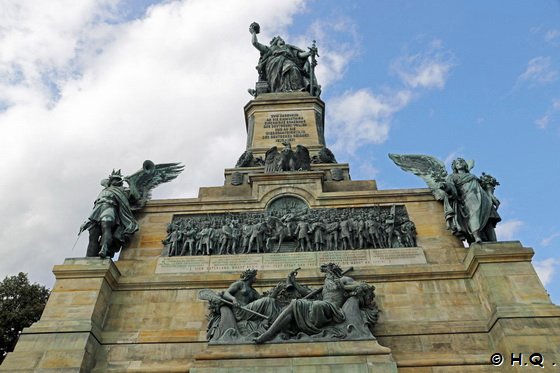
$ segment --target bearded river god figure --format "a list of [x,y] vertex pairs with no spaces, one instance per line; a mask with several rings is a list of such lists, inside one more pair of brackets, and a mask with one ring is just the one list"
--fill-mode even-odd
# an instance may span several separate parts
[[256,270],[243,272],[241,281],[234,282],[226,292],[209,296],[209,290],[202,290],[199,294],[200,299],[210,300],[210,312],[207,338],[210,344],[263,343],[270,341],[274,343],[345,340],[376,340],[371,331],[377,320],[378,313],[373,286],[349,278],[335,263],[321,265],[321,270],[325,275],[324,286],[314,291],[296,281],[297,269],[291,272],[286,281],[279,284],[261,297],[252,287],[256,274]]
[[402,169],[421,177],[431,189],[436,199],[443,201],[445,217],[447,227],[455,235],[470,244],[484,242],[496,241],[495,227],[501,219],[497,211],[500,202],[494,195],[494,189],[499,184],[495,178],[483,172],[480,178],[469,172],[475,166],[473,161],[468,162],[461,158],[455,159],[452,163],[452,174],[448,175],[442,162],[430,156],[422,155],[407,155],[389,154],[390,158]]
[[260,26],[256,23],[252,23],[249,29],[252,36],[252,44],[260,53],[260,58],[257,67],[256,66],[259,76],[259,83],[268,83],[268,87],[263,90],[259,90],[259,84],[257,84],[257,90],[249,90],[255,97],[258,93],[273,92],[291,92],[306,91],[315,96],[320,96],[320,87],[317,83],[315,78],[314,69],[316,65],[317,49],[314,44],[305,51],[292,45],[286,44],[284,40],[279,36],[274,37],[270,42],[269,47],[258,42],[257,35],[260,31]]
[[[107,179],[102,179],[101,184],[104,188],[95,200],[93,209],[87,220],[81,226],[78,235],[87,229],[89,233],[89,242],[86,253],[87,257],[112,257],[126,245],[130,238],[138,229],[138,224],[135,219],[134,212],[141,209],[151,197],[151,190],[159,184],[173,180],[182,172],[184,167],[178,163],[155,164],[147,159],[143,164],[143,168],[130,176],[124,177],[120,170],[112,172]],[[124,186],[124,182],[128,183],[128,188]]]

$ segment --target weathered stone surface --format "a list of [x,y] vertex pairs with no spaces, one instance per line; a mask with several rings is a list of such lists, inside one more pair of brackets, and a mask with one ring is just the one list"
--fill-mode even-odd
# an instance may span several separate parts
[[[366,371],[384,367],[402,372],[488,372],[497,370],[488,362],[494,351],[504,354],[542,352],[546,362],[560,362],[556,346],[560,345],[560,309],[551,303],[531,264],[534,251],[516,242],[473,244],[468,250],[447,230],[442,219],[443,209],[427,189],[377,190],[374,182],[329,181],[329,166],[313,165],[311,171],[265,175],[256,168],[242,171],[248,183],[243,185],[203,188],[197,198],[151,201],[137,218],[141,228],[116,262],[94,258],[71,258],[53,268],[57,280],[41,321],[24,331],[16,348],[0,367],[1,372],[152,372],[219,371],[229,367],[233,371],[302,371]],[[343,266],[355,266],[352,277],[376,286],[376,299],[381,312],[373,333],[381,345],[390,348],[391,354],[374,355],[371,349],[352,344],[324,350],[314,344],[298,343],[296,348],[251,345],[233,346],[210,359],[206,341],[207,312],[206,303],[197,299],[198,290],[205,288],[222,290],[238,278],[241,266],[259,267],[257,290],[262,292],[285,280],[286,271],[301,265],[298,280],[311,287],[320,287],[323,279],[316,266],[322,261],[337,261]],[[167,223],[176,215],[263,211],[280,195],[301,198],[312,208],[332,208],[403,205],[416,226],[418,247],[403,249],[294,253],[293,257],[278,258],[273,254],[251,254],[235,264],[231,256],[161,258]],[[307,351],[308,356],[293,356]],[[235,188],[243,192],[229,194]],[[333,351],[347,351],[334,356]]]
[[217,272],[238,272],[248,268],[253,268],[261,270],[289,270],[297,267],[306,268],[315,268],[324,263],[334,262],[346,267],[354,266],[359,267],[396,265],[417,264],[427,264],[422,248],[415,247],[413,248],[374,249],[349,251],[331,251],[291,253],[250,254],[233,256],[229,255],[174,257],[162,257],[158,258],[155,272],[159,274],[170,273]]
[[326,342],[266,345],[209,346],[205,351],[195,355],[195,359],[190,372],[261,372],[265,371],[288,372],[380,372],[384,373],[397,372],[397,367],[390,354],[391,350],[381,346],[375,341],[350,341],[346,342]]
[[259,95],[257,99],[250,101],[245,107],[245,113],[247,132],[247,150],[251,150],[255,157],[264,157],[265,152],[272,147],[282,145],[283,142],[291,142],[294,147],[299,144],[306,146],[314,155],[325,145],[324,132],[324,104],[318,97],[314,97],[304,92],[292,92],[294,93],[266,94]]

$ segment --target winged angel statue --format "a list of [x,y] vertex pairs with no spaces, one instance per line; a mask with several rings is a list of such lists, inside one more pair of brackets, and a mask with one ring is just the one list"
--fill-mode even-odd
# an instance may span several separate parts
[[448,229],[461,239],[466,240],[469,244],[487,241],[496,241],[495,226],[501,219],[497,211],[500,202],[494,195],[494,189],[499,184],[495,178],[485,173],[479,178],[469,172],[474,166],[474,161],[467,161],[461,158],[455,159],[452,163],[452,173],[448,175],[443,162],[433,157],[425,155],[409,155],[389,154],[390,158],[403,170],[415,174],[424,180],[437,200],[442,200],[444,204],[444,211]]
[[[184,166],[177,163],[154,164],[151,160],[146,160],[140,170],[129,176],[122,176],[121,170],[113,171],[107,178],[102,180],[101,184],[104,188],[95,200],[93,209],[90,215],[80,228],[79,235],[87,229],[89,233],[89,242],[86,257],[112,257],[127,243],[129,239],[139,228],[133,212],[143,208],[151,196],[151,190],[160,184],[173,180],[183,171]],[[123,186],[125,181],[129,187]]]

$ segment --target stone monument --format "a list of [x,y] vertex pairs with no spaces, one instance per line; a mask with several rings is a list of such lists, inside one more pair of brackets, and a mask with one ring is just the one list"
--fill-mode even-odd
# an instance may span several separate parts
[[[471,175],[472,163],[457,159],[450,175],[436,158],[412,155],[390,155],[399,166],[424,178],[429,188],[378,190],[375,180],[351,181],[348,163],[338,163],[325,141],[325,107],[314,72],[319,52],[314,42],[306,51],[275,37],[268,45],[258,43],[259,24],[250,25],[252,43],[260,53],[257,65],[258,80],[244,109],[247,144],[234,167],[225,170],[223,186],[201,187],[196,198],[144,201],[139,210],[130,209],[132,218],[124,239],[104,241],[102,232],[105,212],[95,211],[87,222],[94,245],[85,258],[69,258],[54,268],[56,282],[41,320],[24,330],[15,349],[0,367],[2,372],[480,372],[509,371],[520,361],[532,367],[536,361],[549,369],[560,362],[560,308],[552,304],[531,263],[534,252],[517,241],[499,242],[493,234],[499,203],[493,192],[498,181],[489,175]],[[98,201],[115,206],[135,204],[136,194],[122,186],[123,176],[114,171]],[[117,261],[110,260],[115,248],[122,249]]]

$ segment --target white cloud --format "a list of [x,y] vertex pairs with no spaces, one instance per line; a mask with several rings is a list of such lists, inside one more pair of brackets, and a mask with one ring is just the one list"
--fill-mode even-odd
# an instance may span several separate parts
[[329,100],[328,104],[330,109],[328,113],[329,119],[329,131],[338,134],[332,147],[337,152],[344,152],[351,153],[361,146],[369,143],[378,144],[383,142],[387,139],[393,115],[409,103],[412,97],[412,92],[404,90],[396,92],[392,95],[374,95],[370,90],[362,89],[362,90],[347,92],[341,96]]
[[359,164],[359,169],[361,174],[369,176],[367,177],[373,180],[374,180],[378,174],[379,173],[379,169],[374,166],[371,162],[364,161]]
[[121,168],[125,174],[135,172],[146,158],[160,162],[183,161],[187,169],[176,181],[156,189],[154,198],[177,198],[196,195],[199,186],[223,184],[223,169],[234,164],[245,145],[243,106],[250,98],[245,90],[255,84],[258,53],[251,45],[248,25],[255,20],[260,21],[264,33],[282,33],[295,14],[303,10],[303,1],[263,1],[197,0],[166,2],[152,6],[142,18],[129,21],[119,19],[118,1],[53,1],[13,6],[2,4],[0,36],[1,58],[0,105],[0,123],[5,141],[0,149],[2,179],[0,185],[6,199],[0,206],[0,215],[6,217],[0,228],[1,256],[0,273],[29,272],[32,280],[48,284],[52,282],[51,267],[65,257],[84,255],[87,238],[82,238],[75,250],[71,251],[79,226],[87,216],[100,187],[99,182],[114,168]]
[[335,153],[344,153],[352,155],[359,148],[367,144],[380,144],[387,140],[395,114],[403,109],[426,89],[443,88],[454,65],[454,59],[451,52],[443,48],[441,41],[434,40],[420,52],[399,57],[391,64],[391,68],[401,79],[404,87],[385,91],[379,94],[367,89],[348,91],[337,97],[333,97],[327,104],[329,105],[328,118],[330,132],[338,134],[332,146]]
[[556,274],[558,269],[560,266],[560,259],[554,258],[548,258],[543,260],[533,262],[536,271],[540,279],[544,286],[548,285]]
[[557,119],[558,115],[557,115],[560,110],[560,99],[553,99],[552,102],[547,110],[544,115],[534,121],[537,127],[538,128],[544,130],[548,128],[553,120]]
[[4,102],[3,106],[28,103],[34,104],[55,98],[58,84],[76,71],[87,56],[86,51],[94,51],[96,46],[100,46],[110,36],[102,30],[107,26],[106,21],[115,21],[116,0],[82,0],[84,1],[16,2],[2,2],[0,16],[0,86],[0,100]]
[[550,114],[547,114],[535,120],[535,123],[539,129],[545,129],[548,127],[550,120]]
[[544,85],[550,83],[554,81],[558,78],[558,73],[552,65],[552,59],[548,57],[539,56],[532,59],[528,62],[526,70],[518,77],[518,82],[526,82],[531,86]]
[[546,29],[543,27],[540,26],[536,27],[532,27],[529,31],[533,34],[538,35],[543,38],[546,42],[553,46],[557,46],[560,45],[560,30],[556,29]]
[[408,54],[397,59],[393,63],[391,67],[392,71],[407,85],[412,88],[432,88],[443,89],[449,77],[450,72],[455,65],[453,54],[449,51],[444,49],[440,40],[433,40],[428,48],[424,51],[412,54]]
[[557,232],[541,240],[540,244],[545,247],[550,245],[552,241],[559,237],[560,237],[560,232]]
[[499,241],[506,241],[515,240],[517,237],[519,229],[523,226],[523,222],[519,220],[510,220],[504,221],[499,223],[496,227],[496,234]]
[[[346,18],[335,18],[328,20],[317,20],[309,27],[309,35],[317,41],[317,45],[319,49],[319,63],[316,69],[317,78],[323,89],[342,78],[349,63],[353,59],[360,53],[360,48],[359,37],[357,33],[355,24],[350,20]],[[306,45],[306,41],[300,39],[299,45]]]
[[555,29],[551,29],[546,31],[544,36],[546,41],[552,44],[552,45],[556,45],[560,44],[560,30]]

